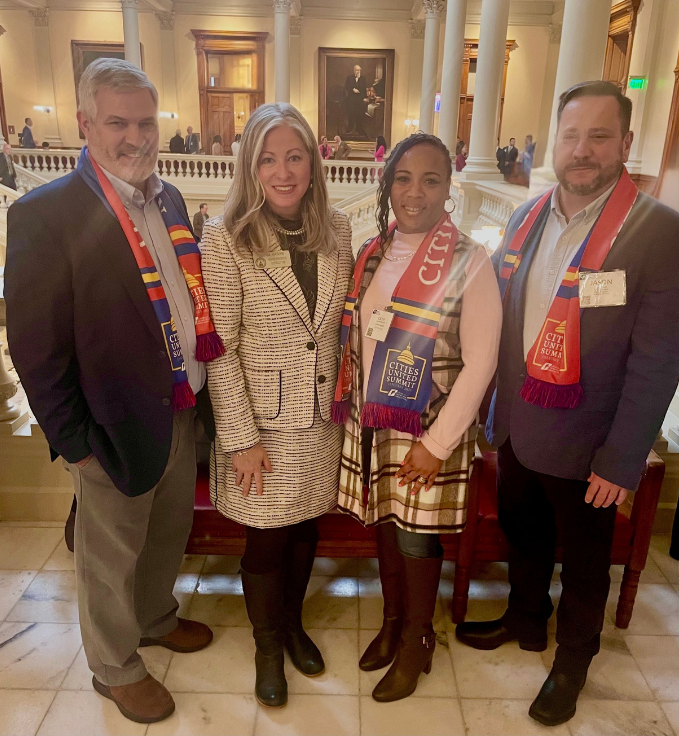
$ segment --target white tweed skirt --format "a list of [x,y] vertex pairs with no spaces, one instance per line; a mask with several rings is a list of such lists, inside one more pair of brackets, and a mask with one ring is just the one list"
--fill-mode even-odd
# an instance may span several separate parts
[[213,446],[210,477],[211,499],[218,511],[228,518],[245,525],[260,528],[273,528],[291,525],[320,516],[336,507],[338,496],[340,464],[344,427],[322,419],[316,406],[314,424],[307,429],[273,431],[260,429],[260,439],[267,452],[273,468],[271,473],[264,472],[264,495],[257,496],[254,484],[248,497],[243,496],[241,488],[236,486],[231,453],[220,452],[218,441]]

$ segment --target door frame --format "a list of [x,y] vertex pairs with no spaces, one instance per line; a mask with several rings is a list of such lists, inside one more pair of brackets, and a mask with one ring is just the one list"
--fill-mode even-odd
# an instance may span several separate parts
[[[256,96],[257,106],[263,104],[265,99],[265,66],[266,62],[265,45],[269,36],[268,32],[244,32],[193,30],[190,30],[195,40],[195,49],[197,57],[197,65],[199,96],[201,140],[201,147],[209,154],[211,150],[211,144],[209,140],[209,114],[208,95],[211,90],[221,93],[248,93]],[[252,89],[232,88],[214,88],[209,86],[209,77],[208,54],[221,52],[234,53],[255,53],[257,57],[256,88]],[[222,142],[226,148],[232,141]]]
[[675,79],[672,99],[668,122],[668,126],[660,169],[654,194],[659,199],[662,192],[663,181],[670,161],[679,148],[679,57],[674,72]]

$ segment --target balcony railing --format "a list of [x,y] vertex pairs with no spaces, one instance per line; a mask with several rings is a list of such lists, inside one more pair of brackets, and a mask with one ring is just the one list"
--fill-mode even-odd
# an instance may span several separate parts
[[[212,182],[229,183],[233,180],[236,159],[232,156],[225,156],[172,154],[160,152],[158,162],[158,175],[171,182]],[[324,160],[323,165],[326,182],[330,186],[350,189],[378,183],[384,163],[378,162]],[[79,154],[77,150],[54,150],[19,151],[12,153],[15,163],[50,180],[75,170]]]

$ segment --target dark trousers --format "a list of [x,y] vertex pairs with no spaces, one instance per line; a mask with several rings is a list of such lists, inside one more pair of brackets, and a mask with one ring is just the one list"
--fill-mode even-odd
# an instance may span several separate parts
[[599,649],[607,598],[610,586],[610,557],[617,506],[598,508],[585,502],[588,482],[559,478],[531,471],[518,462],[509,439],[499,448],[497,480],[500,524],[510,543],[509,568],[510,594],[505,624],[523,638],[533,640],[545,638],[547,622],[553,610],[549,590],[555,562],[555,549],[558,538],[563,550],[561,581],[563,588],[557,612],[557,650],[554,667],[565,668],[587,666]]
[[252,527],[246,527],[246,548],[241,563],[243,569],[254,575],[263,575],[268,574],[284,566],[290,555],[291,549],[298,544],[308,544],[314,547],[318,539],[318,531],[314,518],[296,524],[282,527],[261,529]]

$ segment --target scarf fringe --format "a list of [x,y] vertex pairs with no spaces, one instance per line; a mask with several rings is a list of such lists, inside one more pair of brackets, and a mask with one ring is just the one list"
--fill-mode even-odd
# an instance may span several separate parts
[[347,399],[342,401],[333,401],[331,412],[333,422],[339,425],[344,425],[349,417],[351,409],[351,401]]
[[196,360],[202,362],[209,362],[225,354],[225,349],[221,339],[216,332],[212,331],[205,334],[197,335],[196,352]]
[[539,380],[529,375],[525,380],[520,392],[521,398],[527,402],[545,408],[555,408],[574,409],[579,405],[583,397],[583,391],[580,383],[565,385],[558,385]]
[[182,381],[173,384],[172,397],[172,403],[174,411],[179,411],[193,407],[196,403],[196,399],[188,381]]
[[418,437],[423,434],[421,422],[421,416],[418,412],[406,409],[384,405],[373,402],[369,402],[364,405],[361,417],[361,426],[366,427],[392,429]]

